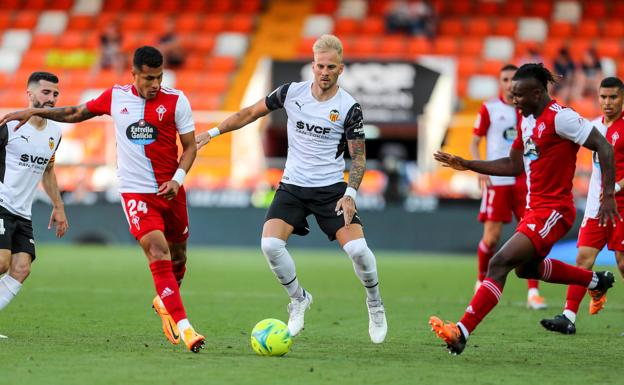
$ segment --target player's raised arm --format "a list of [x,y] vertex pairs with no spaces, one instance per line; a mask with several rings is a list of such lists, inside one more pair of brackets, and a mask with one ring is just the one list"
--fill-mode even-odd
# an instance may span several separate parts
[[10,121],[16,120],[19,121],[18,125],[13,129],[17,130],[31,118],[31,117],[36,116],[60,122],[73,123],[81,122],[97,116],[89,111],[85,103],[77,106],[72,106],[53,108],[31,108],[10,113],[4,116],[0,121],[0,126]]
[[467,160],[461,157],[444,152],[438,150],[434,155],[434,159],[441,163],[445,167],[449,167],[459,171],[471,170],[482,174],[500,176],[516,176],[522,174],[523,166],[522,151],[512,147],[508,157],[498,159],[489,161],[479,160]]
[[61,197],[54,169],[54,160],[52,159],[48,164],[42,176],[42,185],[46,193],[51,200],[53,206],[48,227],[49,230],[54,226],[56,227],[56,235],[59,239],[64,236],[68,228],[68,221],[64,209],[64,204]]

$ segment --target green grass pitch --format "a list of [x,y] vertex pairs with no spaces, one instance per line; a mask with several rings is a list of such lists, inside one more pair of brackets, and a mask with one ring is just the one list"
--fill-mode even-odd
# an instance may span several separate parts
[[258,249],[190,248],[188,269],[182,291],[190,321],[207,339],[206,349],[196,355],[169,344],[161,332],[160,321],[150,307],[154,292],[146,261],[138,247],[74,247],[41,245],[33,273],[17,298],[0,313],[0,333],[10,337],[0,341],[0,384],[90,384],[170,384],[506,384],[622,384],[624,348],[624,296],[619,275],[605,310],[597,316],[587,316],[587,300],[583,302],[576,336],[563,336],[543,331],[538,321],[561,311],[565,286],[541,284],[551,308],[541,312],[525,310],[526,284],[511,276],[501,301],[471,337],[462,356],[450,356],[430,331],[426,320],[433,314],[456,322],[471,298],[476,266],[475,258],[377,251],[382,293],[388,314],[389,334],[383,346],[369,343],[364,293],[352,270],[350,262],[340,251],[292,250],[302,284],[314,295],[315,302],[306,317],[306,330],[294,340],[291,352],[282,358],[256,356],[249,346],[249,333],[256,321],[272,317],[286,320],[287,297],[274,278]]

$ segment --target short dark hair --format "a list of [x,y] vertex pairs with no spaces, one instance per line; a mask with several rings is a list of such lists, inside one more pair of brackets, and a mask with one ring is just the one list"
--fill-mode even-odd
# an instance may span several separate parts
[[29,86],[34,83],[38,84],[40,80],[42,80],[57,84],[59,83],[59,80],[57,76],[53,74],[48,72],[39,71],[37,72],[33,72],[29,77],[27,82],[27,86]]
[[518,69],[518,67],[516,65],[512,64],[506,64],[501,68],[500,72],[508,71],[510,70],[517,71]]
[[618,88],[618,90],[622,90],[624,88],[624,84],[621,79],[620,79],[616,77],[607,77],[602,80],[600,84],[600,88]]
[[555,83],[557,82],[554,75],[541,63],[528,63],[523,65],[517,70],[512,79],[513,80],[518,80],[532,78],[536,80],[547,90],[548,83]]
[[163,65],[163,55],[159,50],[154,47],[150,46],[144,46],[139,48],[134,52],[133,65],[136,69],[141,69],[143,65],[153,68],[157,68]]

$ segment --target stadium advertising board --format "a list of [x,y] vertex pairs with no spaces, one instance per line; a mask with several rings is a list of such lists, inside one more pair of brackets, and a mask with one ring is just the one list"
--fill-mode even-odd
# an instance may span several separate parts
[[[433,70],[412,62],[406,62],[357,61],[345,63],[345,69],[339,80],[339,84],[347,91],[362,105],[366,122],[376,124],[383,128],[384,125],[403,126],[409,126],[415,129],[418,116],[422,113],[429,99],[440,74]],[[274,61],[272,71],[272,90],[287,82],[311,80],[313,76],[311,62],[295,61]],[[273,121],[274,125],[285,125],[286,121],[285,114],[276,114]]]

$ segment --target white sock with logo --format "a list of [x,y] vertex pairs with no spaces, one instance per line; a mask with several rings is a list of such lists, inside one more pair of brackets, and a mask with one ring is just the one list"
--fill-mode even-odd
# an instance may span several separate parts
[[376,260],[374,255],[368,247],[365,238],[359,238],[346,243],[343,247],[344,250],[351,259],[356,274],[366,289],[368,302],[372,302],[381,301],[377,271],[376,266]]
[[187,318],[186,318],[177,322],[177,324],[180,334],[183,335],[185,330],[191,327],[190,323]]
[[0,280],[0,310],[6,307],[17,294],[21,290],[22,284],[8,274],[5,274]]
[[278,238],[270,237],[263,237],[261,240],[261,248],[275,276],[285,289],[291,299],[303,299],[303,289],[300,285],[296,275],[295,263],[293,259],[286,248],[286,242]]

